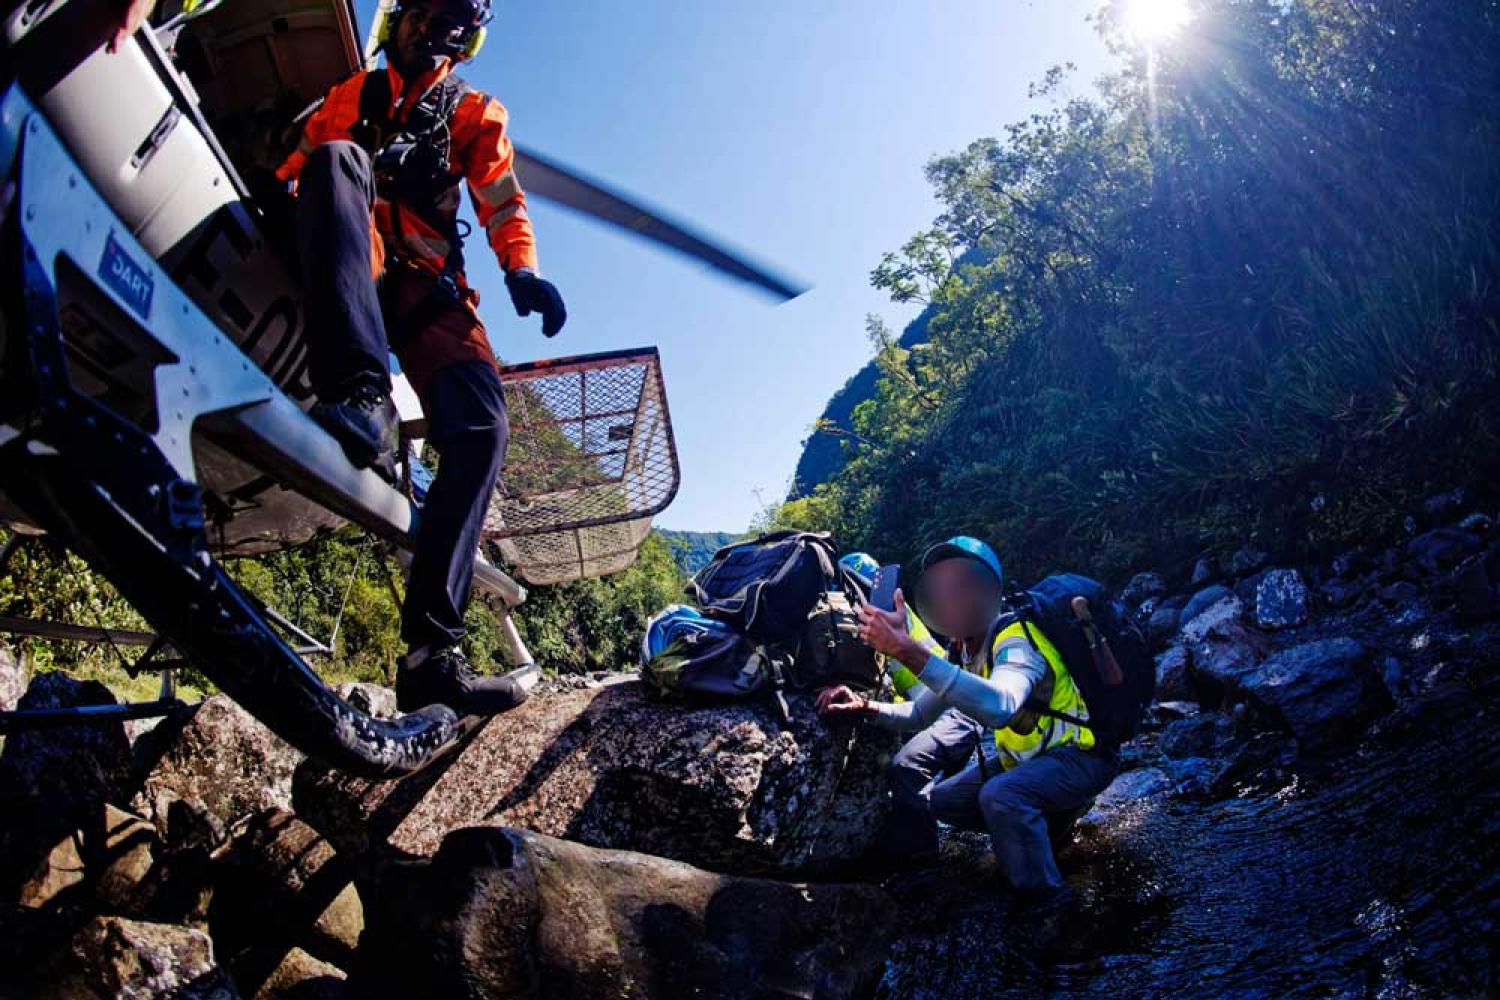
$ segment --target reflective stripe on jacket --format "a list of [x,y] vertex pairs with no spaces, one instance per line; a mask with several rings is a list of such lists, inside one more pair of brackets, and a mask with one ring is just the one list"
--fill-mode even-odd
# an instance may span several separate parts
[[[945,651],[919,617],[908,606],[907,613],[907,633],[929,652],[941,656],[945,655]],[[897,700],[905,700],[915,696],[909,693],[921,682],[917,674],[904,665],[892,658],[891,681]]]
[[[451,118],[452,164],[466,179],[478,222],[504,271],[538,267],[534,235],[526,206],[526,198],[514,170],[514,152],[507,131],[508,114],[498,100],[472,89],[462,96]],[[415,209],[399,211],[399,231],[391,203],[377,197],[374,214],[376,271],[384,250],[433,275],[440,272],[449,249],[447,235],[433,228]],[[311,151],[326,142],[355,139],[351,131],[360,119],[360,99],[367,71],[359,72],[335,86],[306,122],[298,145],[277,171],[278,179],[295,181]],[[389,73],[393,110],[400,101],[403,111],[394,115],[398,120],[432,87],[451,73],[451,61],[416,78],[405,96],[406,85],[392,67],[373,71]],[[456,192],[436,207],[444,215],[458,212]]]

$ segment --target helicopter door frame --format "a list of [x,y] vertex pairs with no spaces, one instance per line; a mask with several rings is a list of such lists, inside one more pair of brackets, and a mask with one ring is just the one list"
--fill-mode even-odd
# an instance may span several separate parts
[[[420,514],[413,502],[370,470],[353,467],[337,442],[288,397],[180,290],[167,272],[135,240],[90,185],[44,118],[14,86],[0,104],[0,120],[24,121],[18,197],[13,208],[40,264],[55,277],[58,259],[65,259],[113,300],[125,316],[176,360],[155,367],[158,430],[150,435],[182,480],[197,483],[191,439],[196,428],[334,513],[403,549],[412,546]],[[476,588],[509,611],[525,602],[527,590],[476,552]],[[517,651],[518,666],[532,661],[524,649]],[[0,426],[0,438],[12,433]]]

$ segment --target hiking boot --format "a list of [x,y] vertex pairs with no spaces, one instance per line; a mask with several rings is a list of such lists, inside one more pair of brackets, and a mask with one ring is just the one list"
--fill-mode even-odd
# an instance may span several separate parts
[[396,444],[399,419],[393,402],[379,379],[375,377],[366,377],[353,382],[342,395],[321,401],[311,409],[310,415],[338,441],[349,460],[357,467],[372,469],[389,483],[396,482]]
[[511,677],[483,677],[473,672],[461,650],[454,646],[433,652],[418,649],[401,660],[396,683],[397,707],[404,714],[435,704],[445,705],[459,715],[494,715],[514,708],[527,699],[528,690]]

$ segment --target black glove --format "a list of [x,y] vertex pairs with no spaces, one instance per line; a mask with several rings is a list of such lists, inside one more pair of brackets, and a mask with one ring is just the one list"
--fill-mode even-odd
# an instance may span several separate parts
[[518,316],[527,317],[534,311],[541,313],[543,319],[542,332],[547,337],[555,336],[564,326],[567,316],[563,299],[554,285],[528,269],[519,269],[506,274],[505,282]]

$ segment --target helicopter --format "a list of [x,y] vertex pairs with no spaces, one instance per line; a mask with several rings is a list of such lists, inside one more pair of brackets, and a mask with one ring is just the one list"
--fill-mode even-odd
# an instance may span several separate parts
[[[106,578],[151,626],[151,633],[17,619],[0,620],[0,631],[144,647],[129,669],[162,673],[161,694],[150,703],[0,712],[0,733],[105,718],[138,718],[180,711],[173,672],[186,661],[293,747],[343,770],[377,777],[412,773],[453,749],[478,722],[436,705],[393,719],[378,718],[329,689],[304,657],[330,649],[236,585],[223,561],[296,547],[351,523],[402,558],[411,547],[430,473],[419,457],[424,428],[415,395],[398,374],[394,394],[402,418],[400,475],[395,485],[349,462],[337,442],[312,420],[302,303],[283,232],[256,183],[294,144],[302,120],[333,84],[377,59],[378,24],[394,4],[383,0],[363,45],[352,0],[169,0],[117,44],[120,5],[108,0],[12,0],[0,36],[0,521],[13,531],[0,563],[23,538],[50,534]],[[647,347],[506,366],[501,373],[512,424],[506,470],[490,504],[475,561],[475,593],[500,620],[512,676],[529,688],[542,676],[510,616],[526,600],[527,588],[626,569],[679,485],[680,473],[658,351]],[[517,171],[526,190],[698,261],[782,301],[805,289],[642,203],[530,149],[517,148]]]

